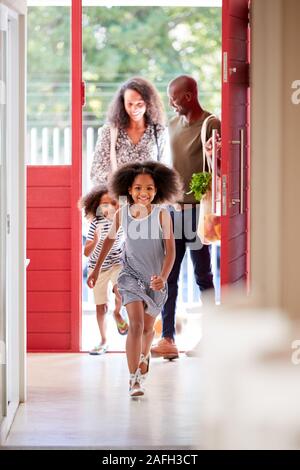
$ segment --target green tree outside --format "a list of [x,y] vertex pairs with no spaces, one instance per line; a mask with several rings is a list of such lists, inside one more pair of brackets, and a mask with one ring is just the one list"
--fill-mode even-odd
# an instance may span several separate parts
[[[198,81],[201,102],[205,108],[219,114],[221,98],[220,94],[221,82],[221,8],[163,7],[144,7],[83,7],[83,78],[86,82],[87,100],[83,113],[84,126],[98,127],[104,122],[108,104],[119,85],[131,76],[138,75],[148,78],[157,86],[165,103],[168,114],[172,113],[167,103],[166,90],[167,83],[176,76],[183,73],[193,75]],[[28,17],[28,126],[66,127],[70,122],[70,9],[66,7],[29,7]]]

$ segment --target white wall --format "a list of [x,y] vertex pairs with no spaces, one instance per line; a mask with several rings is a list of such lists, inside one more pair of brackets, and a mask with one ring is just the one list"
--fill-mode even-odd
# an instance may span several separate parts
[[251,16],[251,35],[252,41],[251,56],[251,230],[251,279],[253,291],[257,302],[260,306],[280,306],[282,295],[281,265],[280,250],[282,245],[281,214],[283,201],[281,188],[282,166],[282,59],[282,21],[281,16],[282,4],[281,0],[253,0]]
[[299,150],[300,106],[291,103],[291,85],[294,80],[300,80],[299,28],[300,20],[300,2],[296,0],[252,0],[252,72],[251,76],[252,98],[252,119],[251,128],[252,136],[251,185],[251,250],[252,280],[259,306],[280,306],[292,317],[300,319],[299,298],[299,280],[300,252],[299,247],[300,219],[298,215],[300,204],[299,183],[300,165]]
[[[290,85],[296,80],[300,80],[300,4],[299,0],[284,0],[282,21],[283,33],[283,57],[282,67],[283,79],[282,83],[283,103],[282,107],[283,121],[283,143],[281,156],[282,162],[282,183],[281,188],[284,195],[284,202],[281,221],[283,249],[281,253],[282,269],[282,304],[292,317],[300,320],[300,287],[299,283],[300,277],[300,251],[299,247],[300,223],[300,184],[299,180],[300,170],[300,147],[299,143],[300,131],[300,104],[293,104],[291,98],[293,91]],[[300,101],[300,93],[298,93],[298,101]]]

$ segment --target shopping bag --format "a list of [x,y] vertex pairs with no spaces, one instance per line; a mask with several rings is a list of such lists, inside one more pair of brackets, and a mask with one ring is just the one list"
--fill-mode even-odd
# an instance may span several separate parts
[[216,210],[215,214],[212,209],[212,191],[208,190],[202,197],[200,203],[200,207],[198,225],[197,233],[203,245],[207,245],[219,241],[221,238],[221,217]]
[[[219,176],[215,175],[216,180],[215,193],[215,208],[212,199],[212,188],[210,183],[208,190],[202,196],[200,200],[200,206],[197,233],[203,245],[208,245],[221,240],[221,180]],[[201,133],[201,138],[203,149],[203,173],[204,173],[207,165],[208,173],[212,173],[212,163],[211,158],[207,155],[205,150],[207,121],[215,116],[209,115],[205,120],[202,126]]]

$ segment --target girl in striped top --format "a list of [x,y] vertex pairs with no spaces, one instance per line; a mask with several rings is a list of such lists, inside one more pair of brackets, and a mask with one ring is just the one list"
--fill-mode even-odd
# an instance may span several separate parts
[[[123,237],[121,232],[119,233],[108,256],[106,258],[101,268],[101,271],[93,290],[101,342],[90,351],[90,354],[97,355],[105,353],[108,347],[107,340],[106,318],[108,298],[108,287],[111,282],[112,288],[115,295],[115,307],[113,315],[116,321],[119,333],[123,335],[128,333],[128,324],[122,317],[120,313],[121,307],[121,299],[117,287],[117,280],[121,267],[121,261]],[[82,198],[80,206],[84,209],[85,216],[91,220],[90,226],[84,250],[84,255],[89,257],[88,267],[90,272],[94,269],[105,239],[112,225],[112,221],[118,206],[117,201],[110,196],[106,186],[97,186],[90,191],[86,196]]]

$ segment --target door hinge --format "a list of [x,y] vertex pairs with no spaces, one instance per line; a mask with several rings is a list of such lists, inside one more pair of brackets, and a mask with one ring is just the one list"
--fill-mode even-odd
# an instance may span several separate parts
[[86,86],[84,81],[82,81],[81,84],[81,103],[82,107],[84,107],[86,103]]
[[222,204],[222,215],[225,216],[227,215],[227,175],[222,175],[222,188],[221,192]]

